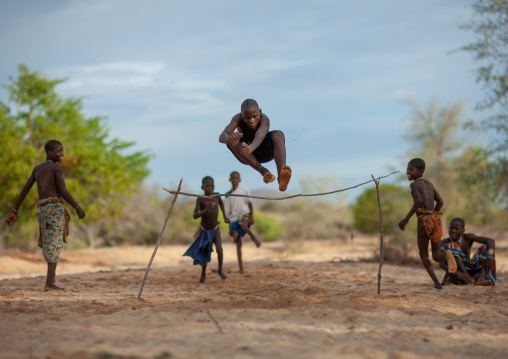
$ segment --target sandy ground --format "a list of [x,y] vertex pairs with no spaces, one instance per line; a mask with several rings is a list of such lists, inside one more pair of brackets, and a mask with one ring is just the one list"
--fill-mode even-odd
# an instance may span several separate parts
[[[498,284],[494,287],[450,286],[441,291],[431,288],[431,281],[422,266],[383,265],[381,295],[377,295],[378,263],[367,263],[356,260],[371,255],[376,239],[358,238],[354,246],[337,241],[313,241],[287,249],[280,243],[265,243],[257,250],[251,242],[244,246],[246,274],[237,273],[235,249],[228,240],[225,244],[225,265],[230,271],[228,280],[222,281],[216,273],[209,273],[205,284],[198,283],[200,268],[192,265],[190,258],[181,256],[186,246],[164,246],[159,249],[145,284],[141,300],[136,299],[153,247],[135,247],[64,251],[57,270],[57,284],[66,288],[64,293],[43,292],[46,265],[40,252],[30,253],[14,251],[1,254],[0,283],[0,358],[294,358],[508,358],[508,288],[506,284],[508,263],[508,243],[497,241]],[[215,256],[209,268],[216,268]]]

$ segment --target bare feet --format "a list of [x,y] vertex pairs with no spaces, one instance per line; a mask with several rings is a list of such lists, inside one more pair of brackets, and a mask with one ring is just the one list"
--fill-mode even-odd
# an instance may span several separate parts
[[227,277],[222,270],[220,271],[218,271],[218,273],[222,280],[228,279],[227,278]]
[[202,274],[199,281],[200,283],[204,283],[206,279],[206,275],[207,274],[203,273]]
[[475,283],[475,285],[480,286],[493,286],[493,284],[492,280],[485,280],[483,281],[479,281]]
[[46,284],[44,288],[44,291],[65,291],[65,289],[59,287],[54,284]]
[[442,290],[443,289],[441,285],[438,283],[437,282],[434,286],[435,289]]
[[279,189],[282,193],[286,190],[290,180],[292,173],[291,169],[290,167],[286,165],[282,165],[278,180],[279,184]]
[[253,235],[252,239],[254,242],[257,248],[259,248],[261,246],[261,242],[254,236]]
[[263,176],[263,182],[267,184],[272,182],[276,179],[275,175],[271,174],[268,170]]
[[448,250],[445,252],[448,268],[448,273],[450,273],[455,274],[457,270],[457,266],[454,255],[453,254],[450,250]]

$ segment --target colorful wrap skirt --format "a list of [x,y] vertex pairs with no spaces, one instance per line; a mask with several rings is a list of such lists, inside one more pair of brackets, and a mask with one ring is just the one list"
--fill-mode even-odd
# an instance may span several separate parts
[[[453,243],[447,243],[441,247],[444,250],[450,250],[454,256],[463,261],[465,267],[471,277],[476,281],[482,281],[491,280],[494,286],[497,280],[496,272],[496,268],[495,253],[494,256],[494,262],[488,273],[485,273],[484,277],[480,279],[480,274],[482,267],[483,269],[484,262],[487,258],[487,245],[484,244],[478,248],[478,249],[474,254],[472,259],[467,259],[465,255],[460,248],[459,244],[451,242]],[[443,284],[465,284],[465,282],[459,280],[457,283],[446,283],[446,273],[443,279]]]
[[440,241],[442,236],[442,231],[441,222],[437,212],[432,211],[421,208],[417,209],[417,215],[419,219],[421,218],[426,233],[430,241],[435,243]]
[[39,246],[42,247],[44,259],[49,263],[57,263],[64,243],[66,243],[65,239],[69,232],[69,223],[70,217],[68,213],[65,209],[63,201],[59,198],[54,197],[50,197],[37,202],[37,207],[36,214],[39,226]]

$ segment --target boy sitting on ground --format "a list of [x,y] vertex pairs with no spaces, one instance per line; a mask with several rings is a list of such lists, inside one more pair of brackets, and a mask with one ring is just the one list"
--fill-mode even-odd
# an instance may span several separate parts
[[[455,218],[450,222],[449,229],[449,238],[441,239],[441,245],[444,250],[450,250],[454,255],[458,268],[454,274],[450,273],[446,273],[443,279],[443,285],[454,284],[470,284],[491,286],[495,285],[497,279],[496,275],[495,248],[495,240],[485,237],[480,237],[472,233],[465,233],[465,222],[459,218]],[[472,245],[476,242],[482,244],[474,254],[472,259],[470,259],[470,253]],[[446,270],[446,265],[443,261],[439,266]]]

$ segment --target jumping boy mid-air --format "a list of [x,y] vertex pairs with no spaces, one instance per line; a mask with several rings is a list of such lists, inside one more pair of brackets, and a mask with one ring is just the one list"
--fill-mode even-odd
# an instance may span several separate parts
[[286,151],[284,134],[280,131],[269,131],[270,127],[270,120],[261,110],[255,100],[247,99],[241,104],[241,112],[235,115],[219,137],[219,142],[227,144],[227,146],[241,163],[249,165],[261,174],[265,183],[269,183],[275,181],[275,176],[266,168],[261,165],[274,159],[276,163],[278,176],[279,190],[286,191],[292,172],[290,167],[286,165]]

